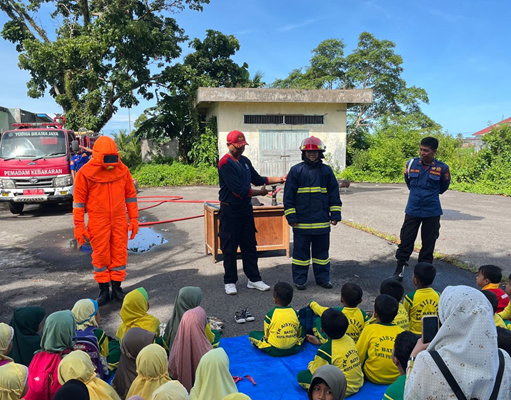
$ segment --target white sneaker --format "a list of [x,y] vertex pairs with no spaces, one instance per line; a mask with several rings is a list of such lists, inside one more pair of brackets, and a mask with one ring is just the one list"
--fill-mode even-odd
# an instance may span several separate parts
[[226,294],[231,295],[236,295],[237,293],[237,291],[236,284],[232,284],[233,283],[229,284],[225,284],[225,290]]
[[253,282],[249,280],[248,279],[247,288],[256,289],[262,291],[268,291],[270,290],[270,286],[269,286],[262,281],[262,280],[257,282]]

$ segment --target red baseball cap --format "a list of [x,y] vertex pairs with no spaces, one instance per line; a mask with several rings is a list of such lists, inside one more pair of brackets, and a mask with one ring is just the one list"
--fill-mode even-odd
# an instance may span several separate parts
[[231,144],[236,147],[239,148],[248,144],[246,141],[245,135],[241,131],[235,130],[228,133],[227,138],[227,144]]

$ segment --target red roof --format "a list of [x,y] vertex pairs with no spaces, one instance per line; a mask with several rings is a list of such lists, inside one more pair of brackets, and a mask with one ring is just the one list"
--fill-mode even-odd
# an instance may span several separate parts
[[511,124],[511,117],[510,117],[490,126],[475,133],[472,135],[483,135],[491,131],[492,128],[495,128],[501,125],[502,124]]

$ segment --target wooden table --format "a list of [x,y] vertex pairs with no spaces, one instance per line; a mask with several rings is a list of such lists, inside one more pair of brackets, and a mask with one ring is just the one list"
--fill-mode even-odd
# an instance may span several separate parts
[[[290,258],[290,251],[289,236],[290,228],[284,215],[284,209],[283,205],[271,206],[264,205],[262,206],[254,206],[254,218],[256,230],[257,251],[280,250],[286,250],[286,256]],[[218,237],[219,225],[219,205],[215,204],[205,203],[204,208],[205,238],[205,254],[212,254],[213,262],[216,263],[216,258],[217,254],[221,253],[220,246],[220,238]]]

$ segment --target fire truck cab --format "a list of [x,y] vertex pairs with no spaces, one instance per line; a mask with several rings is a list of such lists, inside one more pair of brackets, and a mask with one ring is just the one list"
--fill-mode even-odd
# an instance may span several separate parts
[[0,141],[0,202],[8,202],[10,211],[14,214],[20,214],[23,210],[25,204],[44,203],[72,203],[73,180],[71,175],[70,162],[73,155],[83,146],[91,149],[95,141],[100,135],[83,130],[76,132],[64,129],[62,124],[56,123],[21,123],[12,125],[14,129],[3,132]]

